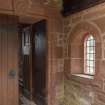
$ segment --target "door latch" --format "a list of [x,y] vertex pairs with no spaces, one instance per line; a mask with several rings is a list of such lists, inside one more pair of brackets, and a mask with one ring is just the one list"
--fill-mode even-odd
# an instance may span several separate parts
[[10,70],[9,75],[10,78],[15,78],[16,75],[16,71],[14,70]]

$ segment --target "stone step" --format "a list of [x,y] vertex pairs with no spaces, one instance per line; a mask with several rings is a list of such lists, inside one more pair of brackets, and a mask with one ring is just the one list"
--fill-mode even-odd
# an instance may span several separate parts
[[36,104],[25,97],[24,96],[20,96],[20,105],[36,105]]

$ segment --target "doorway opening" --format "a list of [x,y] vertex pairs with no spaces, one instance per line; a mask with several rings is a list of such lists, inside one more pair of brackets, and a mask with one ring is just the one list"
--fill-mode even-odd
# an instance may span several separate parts
[[46,105],[47,103],[47,90],[46,92],[47,86],[47,70],[46,66],[47,56],[47,43],[46,20],[42,20],[34,24],[20,24],[19,27],[19,37],[20,45],[19,50],[20,48],[19,57],[19,91],[20,97],[19,99],[20,105]]

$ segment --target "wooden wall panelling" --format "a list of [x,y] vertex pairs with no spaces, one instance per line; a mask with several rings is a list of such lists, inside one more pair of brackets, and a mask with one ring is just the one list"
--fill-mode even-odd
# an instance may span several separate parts
[[[2,33],[1,35],[2,32],[1,26],[2,28],[1,24],[0,25],[0,34],[1,38],[0,36],[1,40],[0,38],[0,45],[1,43],[0,48],[0,62],[1,60],[0,67],[0,77],[1,89],[2,90]],[[0,102],[2,105],[3,98],[3,94],[1,90],[0,92],[1,93],[0,97],[2,100],[0,100],[2,102]],[[1,16],[0,18],[0,23],[1,23]]]
[[8,21],[8,75],[12,69],[13,70],[16,72],[16,76],[13,78],[12,79],[9,75],[8,80],[8,105],[18,105],[18,100],[19,102],[18,97],[18,38],[17,27],[17,23],[14,22],[16,22],[15,18],[11,18],[11,16]]
[[[1,23],[0,26],[0,90],[2,90],[2,51],[1,53],[2,49],[2,40],[1,27]],[[2,91],[0,91],[0,105],[2,105],[3,96],[2,95]],[[0,24],[1,22],[1,17],[0,19]]]
[[7,33],[7,25],[6,27],[7,21],[7,17],[2,16],[1,30],[2,31],[1,35],[2,33],[2,51],[1,49],[2,55],[2,92],[3,96],[1,97],[3,97],[3,101],[2,105],[7,105],[7,92],[8,94],[7,89],[8,91],[7,86],[8,88],[7,83],[7,79],[8,75],[7,72],[8,74],[8,69],[7,64],[8,66],[8,62],[7,57],[8,59],[7,50],[7,36],[8,38]]
[[[13,19],[14,18],[10,18],[6,16],[0,16],[0,105],[18,105],[18,59],[17,57],[18,53],[17,53],[18,51],[17,40],[18,42],[17,38],[18,34],[17,36],[17,28],[15,23],[12,23]],[[15,71],[16,71],[16,76],[13,78],[10,77],[9,74],[12,69]]]

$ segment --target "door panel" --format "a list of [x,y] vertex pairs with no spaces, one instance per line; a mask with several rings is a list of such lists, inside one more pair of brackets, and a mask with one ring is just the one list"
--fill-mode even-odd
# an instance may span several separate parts
[[32,67],[32,81],[33,95],[34,100],[35,98],[36,103],[40,104],[39,103],[39,102],[44,105],[45,104],[46,92],[46,54],[47,56],[46,52],[47,54],[46,41],[46,22],[47,21],[43,20],[39,22],[34,24],[32,29],[33,33],[32,44],[32,59],[33,57],[32,64],[33,62]]
[[20,68],[21,66],[20,71],[19,75],[20,73],[20,78],[22,81],[23,87],[20,86],[20,88],[21,94],[22,94],[28,98],[32,99],[31,98],[32,84],[31,85],[32,77],[32,72],[31,74],[32,70],[31,68],[32,68],[31,64],[32,65],[31,61],[32,62],[31,46],[31,27],[29,24],[28,26],[26,25],[22,28],[21,29],[21,35],[20,33],[21,43],[20,49],[21,57],[21,63],[22,61]]
[[[18,35],[16,23],[16,19],[11,17],[5,16],[0,16],[0,105],[18,105],[18,57],[17,59],[18,55]],[[12,71],[14,72],[11,72]]]

